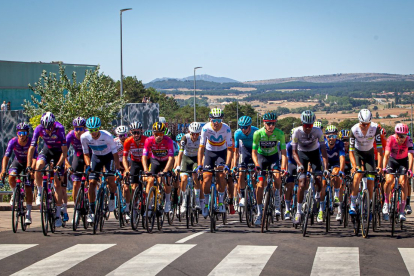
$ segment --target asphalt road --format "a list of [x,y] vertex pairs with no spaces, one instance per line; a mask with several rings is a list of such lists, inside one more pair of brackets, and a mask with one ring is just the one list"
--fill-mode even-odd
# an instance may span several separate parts
[[[93,236],[91,229],[73,232],[70,224],[65,228],[58,228],[55,234],[44,237],[40,228],[34,225],[25,232],[19,231],[15,234],[10,230],[0,231],[0,275],[59,275],[127,275],[250,275],[409,275],[409,270],[414,276],[414,220],[407,221],[404,230],[397,230],[397,237],[390,237],[390,223],[384,223],[379,232],[370,232],[369,238],[355,237],[351,228],[345,229],[334,222],[330,233],[325,233],[324,224],[316,224],[310,227],[308,236],[303,238],[300,229],[294,229],[289,221],[276,222],[268,233],[260,233],[260,228],[248,228],[245,223],[240,223],[236,215],[230,216],[227,225],[221,225],[216,233],[208,233],[209,220],[202,218],[197,226],[186,229],[184,222],[175,221],[173,226],[166,225],[162,231],[154,230],[154,234],[149,234],[141,228],[137,231],[133,231],[130,226],[120,229],[112,214],[103,231]],[[3,227],[10,212],[0,212],[0,223]],[[40,221],[38,211],[34,211],[33,220]]]

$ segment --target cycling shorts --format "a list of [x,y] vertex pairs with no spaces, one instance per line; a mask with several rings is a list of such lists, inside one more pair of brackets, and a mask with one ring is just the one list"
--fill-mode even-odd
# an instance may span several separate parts
[[68,176],[67,171],[65,171],[62,178],[60,179],[62,179],[61,183],[61,187],[66,188],[67,188],[68,178]]
[[[78,156],[74,154],[73,157],[72,163],[72,167],[75,172],[84,172],[85,164],[84,160],[84,156],[83,154],[79,156]],[[72,177],[72,181],[81,181],[82,176],[80,175],[78,175],[72,174],[71,179]]]
[[[184,155],[183,156],[180,166],[182,171],[191,171],[198,167],[198,163],[197,156],[192,157]],[[189,173],[181,173],[186,175]]]
[[[52,159],[54,162],[54,166],[56,165],[60,158],[62,154],[62,152],[61,148],[52,148],[54,149],[49,148],[45,145],[41,151],[38,155],[37,160],[42,160],[46,163],[44,164],[49,164],[51,161]],[[60,171],[59,170],[60,175],[63,175],[64,173],[64,167],[62,164]]]
[[387,173],[399,173],[404,174],[407,172],[408,164],[408,157],[407,157],[400,159],[396,159],[390,156],[386,169],[387,171]]
[[157,174],[165,169],[168,162],[168,160],[166,161],[161,161],[157,159],[151,158],[150,161],[150,172],[153,174]]
[[[372,147],[370,150],[366,151],[360,151],[356,149],[355,148],[354,154],[356,162],[356,167],[360,167],[364,166],[365,170],[368,171],[375,171],[376,169],[376,165],[374,155],[374,150]],[[374,180],[375,176],[376,175],[370,174],[366,177],[370,180]]]
[[[266,170],[271,169],[280,170],[280,162],[278,153],[268,156],[262,155],[258,153],[257,155],[258,157],[258,161],[259,165],[262,170]],[[261,175],[266,175],[262,173]]]
[[252,154],[252,150],[247,148],[243,146],[240,148],[239,163],[239,167],[246,168],[247,168],[247,165],[253,163]]
[[315,173],[320,173],[322,170],[322,166],[319,149],[317,149],[313,151],[298,151],[298,155],[300,162],[304,167],[304,174],[301,175],[301,178],[306,176],[307,170],[308,172],[308,166],[310,162],[312,170]]
[[143,167],[142,162],[133,161],[132,159],[131,163],[130,172],[130,183],[136,184],[139,183],[139,174],[142,170],[143,172]]
[[227,154],[227,149],[219,151],[211,151],[206,149],[205,152],[205,157],[203,169],[206,170],[213,170],[214,168],[215,167],[221,164],[226,162]]
[[98,155],[92,154],[90,167],[92,172],[90,173],[89,178],[91,180],[97,180],[100,178],[93,172],[102,172],[103,168],[105,168],[105,171],[109,173],[113,173],[112,169],[114,161],[113,154],[109,153],[105,155]]
[[[18,175],[25,171],[26,167],[26,163],[21,163],[16,159],[15,159],[10,166],[8,172],[10,176],[17,175]],[[25,185],[28,186],[32,186],[32,187],[34,186],[33,182],[31,185],[30,181],[26,181]]]
[[292,163],[288,163],[288,170],[289,176],[287,178],[286,182],[289,183],[294,182],[295,178],[295,175],[297,175],[297,167],[296,165]]

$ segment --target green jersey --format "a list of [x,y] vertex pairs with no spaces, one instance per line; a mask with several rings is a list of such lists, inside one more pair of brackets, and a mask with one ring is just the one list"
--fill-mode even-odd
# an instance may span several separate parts
[[252,149],[257,151],[260,154],[266,156],[270,156],[278,153],[278,142],[280,142],[280,149],[282,150],[286,149],[285,136],[283,131],[277,128],[275,128],[272,134],[268,136],[264,127],[255,132],[253,136],[253,144]]

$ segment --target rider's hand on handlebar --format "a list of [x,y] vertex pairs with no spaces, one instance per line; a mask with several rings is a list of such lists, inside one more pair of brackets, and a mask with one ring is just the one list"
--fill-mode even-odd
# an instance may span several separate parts
[[260,166],[256,166],[255,168],[256,172],[260,172],[261,171],[261,167]]
[[55,166],[54,169],[55,172],[59,172],[61,169],[61,167],[59,166]]
[[26,173],[33,171],[32,170],[31,166],[27,166],[26,169]]
[[327,176],[328,178],[330,174],[328,170],[324,170],[323,174],[326,179]]
[[230,169],[228,165],[226,164],[224,167],[225,172],[226,171],[229,171]]
[[304,167],[305,166],[301,165],[297,167],[297,172],[304,172]]
[[413,173],[412,170],[408,170],[407,173],[409,178],[412,178],[413,177]]
[[175,171],[181,171],[181,167],[179,166],[178,165],[175,169]]
[[88,165],[85,170],[85,174],[89,174],[88,173],[91,169],[90,165],[89,167]]
[[198,171],[202,172],[203,170],[203,166],[201,165],[199,165],[196,170],[197,171]]

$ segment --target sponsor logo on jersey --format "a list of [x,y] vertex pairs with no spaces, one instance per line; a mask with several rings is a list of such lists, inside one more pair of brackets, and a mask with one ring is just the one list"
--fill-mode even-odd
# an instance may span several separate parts
[[161,157],[167,156],[168,152],[168,150],[164,149],[166,150],[156,149],[152,149],[152,153],[154,156]]
[[51,137],[51,139],[56,139],[59,137],[55,134],[52,134]]

